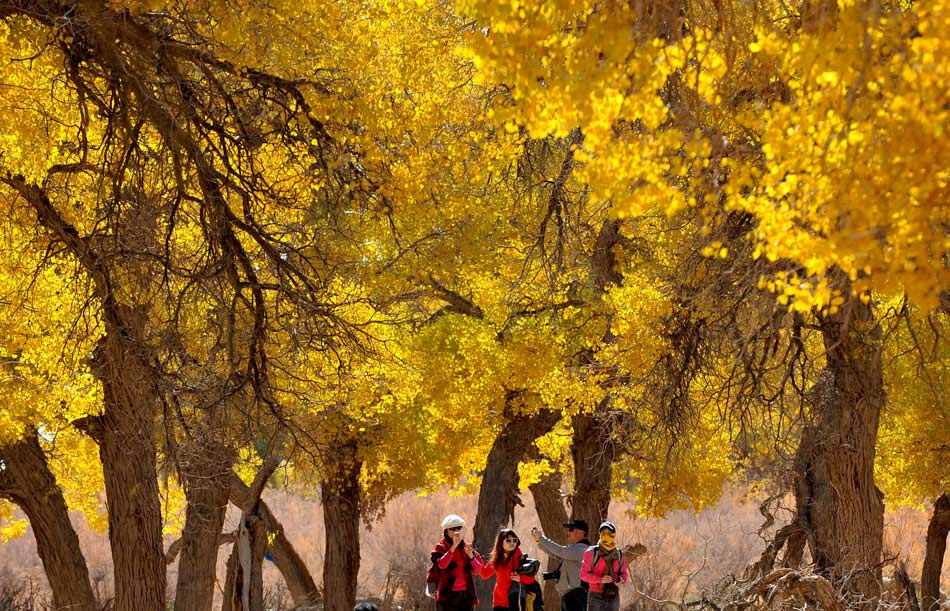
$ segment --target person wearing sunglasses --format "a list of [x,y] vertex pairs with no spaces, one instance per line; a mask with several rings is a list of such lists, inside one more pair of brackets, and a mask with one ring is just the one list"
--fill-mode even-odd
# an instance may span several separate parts
[[465,522],[460,516],[452,514],[445,517],[441,523],[443,534],[442,539],[437,543],[430,556],[432,562],[426,581],[426,594],[435,598],[437,611],[471,611],[478,603],[475,590],[473,575],[483,569],[483,560],[470,544],[466,543],[463,538]]
[[560,597],[560,611],[587,611],[587,584],[580,579],[581,564],[584,554],[590,545],[588,538],[588,524],[585,520],[575,519],[563,524],[567,531],[567,545],[561,545],[549,538],[537,527],[531,528],[531,534],[542,551],[561,560],[560,565],[553,571],[543,573],[542,578],[556,581],[556,590]]
[[480,571],[481,577],[485,579],[496,578],[492,601],[493,611],[532,611],[540,607],[540,589],[535,577],[541,562],[527,557],[520,548],[520,539],[512,529],[500,528],[489,560]]

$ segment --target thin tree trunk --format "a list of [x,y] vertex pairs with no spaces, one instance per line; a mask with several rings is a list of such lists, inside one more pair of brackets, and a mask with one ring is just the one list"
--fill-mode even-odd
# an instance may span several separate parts
[[321,484],[321,491],[326,529],[326,550],[324,568],[324,588],[326,599],[325,604],[327,609],[349,610],[355,606],[357,579],[360,563],[360,545],[359,528],[361,513],[361,491],[359,479],[362,465],[357,455],[356,441],[335,444],[332,455],[325,466],[325,476]]
[[97,611],[85,560],[80,548],[78,537],[69,519],[68,510],[62,492],[49,469],[47,461],[34,432],[27,437],[0,449],[0,460],[6,467],[0,471],[0,497],[7,499],[19,506],[29,519],[51,591],[53,608],[57,610]]
[[929,523],[926,540],[926,551],[921,576],[921,608],[925,611],[933,611],[940,608],[940,590],[941,572],[947,545],[948,533],[950,533],[950,497],[945,492],[935,501],[933,514]]
[[280,462],[280,458],[274,454],[265,459],[244,496],[237,540],[232,548],[232,552],[228,562],[229,571],[224,594],[224,610],[229,611],[263,611],[263,587],[262,564],[267,542],[266,526],[259,514],[263,489]]
[[175,611],[212,611],[217,560],[221,534],[230,493],[230,475],[232,471],[232,455],[211,437],[213,431],[202,431],[203,436],[195,439],[193,443],[180,447],[178,459],[187,501],[185,526],[182,534],[175,602]]
[[[817,567],[854,599],[849,603],[853,608],[869,606],[879,596],[883,539],[883,498],[875,485],[873,469],[880,412],[884,399],[880,346],[880,330],[875,321],[870,306],[853,297],[837,313],[822,320],[821,327],[826,349],[826,368],[812,390],[815,409],[815,424],[805,429],[798,455],[799,479],[796,488],[797,508]],[[851,286],[843,283],[842,294],[850,294]]]
[[[546,536],[564,546],[567,542],[563,524],[569,520],[562,498],[560,489],[561,479],[559,472],[555,472],[545,476],[538,482],[529,486],[539,518],[541,527]],[[543,594],[545,611],[556,611],[560,609],[559,597],[556,591],[556,581],[545,581],[543,585]],[[560,566],[561,560],[554,556],[548,556],[545,570],[550,571]]]
[[[520,414],[511,416],[493,443],[488,455],[487,462],[479,492],[477,513],[473,533],[473,546],[483,554],[491,551],[498,529],[512,523],[515,505],[520,503],[518,496],[519,490],[518,467],[536,440],[551,431],[561,417],[559,412],[545,409],[535,414]],[[479,609],[491,609],[491,593],[494,586],[494,579],[487,580],[475,579],[476,589],[480,602]],[[510,395],[509,402],[516,397]],[[521,533],[523,538],[528,533]]]
[[584,519],[592,529],[590,534],[592,541],[596,539],[598,526],[607,518],[611,497],[611,474],[616,451],[611,436],[610,421],[597,414],[603,412],[604,402],[594,414],[579,414],[573,417],[573,438],[571,447],[575,476],[575,489],[570,498],[572,519]]
[[238,568],[238,547],[239,532],[237,537],[236,537],[226,564],[226,575],[223,593],[222,611],[241,611],[242,602],[240,596],[240,572]]
[[[284,579],[296,607],[318,604],[322,598],[306,565],[285,535],[282,525],[276,518],[262,499],[258,506],[258,514],[263,520],[272,539],[269,545],[269,550],[277,567]],[[230,494],[231,502],[239,507],[243,506],[250,489],[237,475],[232,473],[230,477]]]
[[922,611],[918,601],[916,588],[907,570],[906,565],[903,560],[899,560],[895,569],[893,577],[895,582],[899,584],[903,595],[904,608],[908,611]]
[[104,406],[100,450],[108,507],[109,537],[114,567],[115,611],[165,611],[166,583],[160,502],[157,478],[154,424],[158,408],[157,390],[152,382],[154,373],[149,365],[143,342],[145,318],[142,312],[116,305],[122,316],[122,327],[110,327],[96,351],[94,372],[103,384]]

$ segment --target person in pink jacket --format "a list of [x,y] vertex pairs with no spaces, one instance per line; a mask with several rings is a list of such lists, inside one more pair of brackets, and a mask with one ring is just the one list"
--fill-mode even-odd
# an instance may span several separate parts
[[591,546],[585,551],[581,565],[580,576],[583,581],[588,583],[590,588],[588,596],[587,611],[619,611],[620,603],[618,584],[628,581],[628,569],[616,544],[616,528],[613,523],[605,521],[599,527],[599,539],[597,545]]

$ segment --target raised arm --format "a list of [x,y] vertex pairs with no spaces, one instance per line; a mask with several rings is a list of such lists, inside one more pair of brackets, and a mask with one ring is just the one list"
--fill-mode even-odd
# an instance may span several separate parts
[[564,546],[557,543],[545,536],[541,534],[538,544],[541,550],[550,555],[566,560],[581,561],[587,546],[578,545]]

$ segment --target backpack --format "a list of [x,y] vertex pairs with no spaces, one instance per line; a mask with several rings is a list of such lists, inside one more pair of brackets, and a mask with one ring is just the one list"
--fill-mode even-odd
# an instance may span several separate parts
[[437,599],[438,587],[441,577],[442,571],[436,564],[436,559],[433,554],[431,561],[431,565],[427,573],[424,592],[425,596],[432,599]]
[[509,607],[510,611],[544,611],[541,587],[539,583],[525,584],[513,582],[510,587],[508,595]]
[[428,571],[426,579],[424,592],[425,596],[431,599],[436,599],[437,597],[438,585],[441,574],[441,570],[436,565],[435,561],[433,559],[432,565]]

